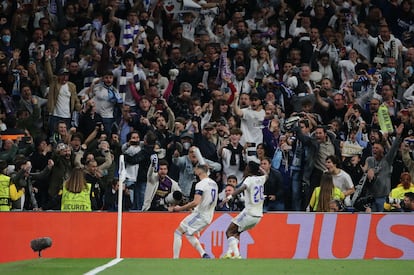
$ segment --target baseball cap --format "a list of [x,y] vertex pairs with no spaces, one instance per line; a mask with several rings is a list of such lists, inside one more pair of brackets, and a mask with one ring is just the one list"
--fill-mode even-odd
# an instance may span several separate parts
[[211,122],[209,122],[205,124],[203,128],[204,129],[214,129],[216,126],[216,124]]
[[62,68],[58,71],[58,75],[70,74],[69,73],[69,72],[66,68]]
[[180,136],[181,139],[185,138],[189,138],[194,139],[194,134],[188,131],[184,131],[186,132],[183,132]]

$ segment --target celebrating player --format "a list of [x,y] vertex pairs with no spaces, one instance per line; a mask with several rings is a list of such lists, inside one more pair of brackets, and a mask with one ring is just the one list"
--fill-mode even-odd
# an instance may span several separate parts
[[228,247],[227,252],[221,257],[227,259],[239,259],[241,258],[238,246],[241,233],[252,228],[259,223],[263,215],[263,204],[265,199],[264,192],[264,185],[269,175],[256,163],[251,160],[248,165],[248,173],[241,186],[234,191],[233,194],[224,199],[222,203],[225,203],[233,198],[241,192],[245,191],[245,208],[233,219],[226,232]]
[[200,180],[195,187],[195,191],[194,200],[182,206],[176,206],[169,208],[169,210],[175,212],[194,209],[194,211],[183,220],[175,231],[174,235],[173,252],[173,258],[175,259],[179,258],[179,256],[182,244],[182,236],[184,233],[191,244],[200,254],[201,258],[211,258],[202,247],[198,239],[194,234],[200,231],[210,224],[213,218],[214,210],[217,204],[218,188],[216,182],[208,177],[208,167],[205,165],[199,165],[194,169],[194,173]]

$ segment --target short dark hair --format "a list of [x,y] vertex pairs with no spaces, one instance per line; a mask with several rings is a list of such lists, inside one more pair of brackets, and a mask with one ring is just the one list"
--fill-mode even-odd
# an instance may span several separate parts
[[336,165],[336,167],[339,167],[341,163],[339,158],[335,155],[329,155],[326,159],[326,160],[330,160],[332,163]]
[[140,135],[138,131],[131,131],[128,133],[127,134],[126,138],[128,142],[131,138],[133,133],[134,135],[135,133],[138,134],[139,138],[140,136]]
[[159,162],[159,166],[165,166],[169,167],[169,164],[167,160],[163,159],[162,158]]
[[72,141],[76,138],[80,139],[81,142],[83,142],[84,136],[83,138],[83,134],[79,132],[75,132],[71,137],[70,141],[71,140]]
[[408,192],[403,195],[406,196],[412,203],[414,200],[414,192]]
[[150,131],[149,131],[145,134],[144,138],[144,142],[145,141],[147,145],[155,145],[157,138],[157,137],[154,132]]
[[238,181],[236,176],[234,175],[229,175],[227,178],[227,182],[229,179],[233,179],[237,181]]

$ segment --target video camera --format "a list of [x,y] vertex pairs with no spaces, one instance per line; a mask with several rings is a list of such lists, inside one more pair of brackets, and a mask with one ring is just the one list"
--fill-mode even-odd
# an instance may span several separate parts
[[386,203],[391,204],[398,204],[402,206],[403,208],[404,200],[396,198],[388,197],[386,197]]
[[296,124],[297,126],[297,124],[301,118],[301,116],[297,115],[296,116],[292,116],[290,117],[286,120],[285,120],[284,124],[284,128],[286,131],[290,131]]
[[375,202],[375,198],[374,197],[370,195],[371,196],[367,196],[359,198],[355,201],[354,208],[359,211],[365,211],[367,207],[369,207]]

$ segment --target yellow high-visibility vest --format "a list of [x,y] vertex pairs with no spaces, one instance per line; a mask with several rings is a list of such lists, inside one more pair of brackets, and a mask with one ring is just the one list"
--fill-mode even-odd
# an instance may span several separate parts
[[0,211],[10,211],[11,206],[10,205],[10,177],[6,176],[7,175],[0,174]]
[[91,184],[87,183],[87,188],[83,190],[79,193],[73,193],[67,190],[64,183],[63,187],[62,198],[61,207],[61,211],[66,211],[70,212],[75,211],[91,211],[91,202],[90,198]]

